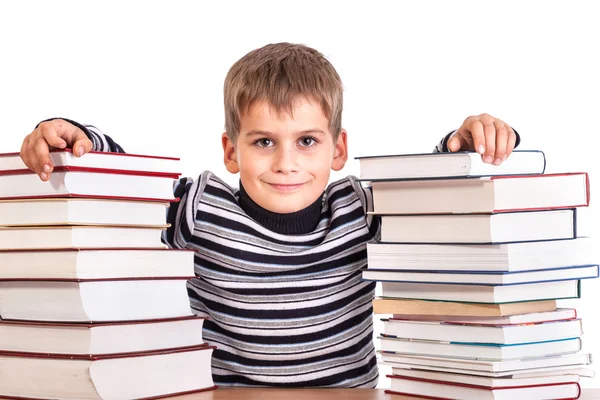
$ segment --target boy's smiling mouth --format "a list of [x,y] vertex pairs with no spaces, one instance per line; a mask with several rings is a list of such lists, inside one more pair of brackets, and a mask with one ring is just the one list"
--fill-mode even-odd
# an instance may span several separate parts
[[269,186],[278,191],[285,192],[291,192],[302,187],[305,183],[284,184],[275,183],[271,183],[267,182]]

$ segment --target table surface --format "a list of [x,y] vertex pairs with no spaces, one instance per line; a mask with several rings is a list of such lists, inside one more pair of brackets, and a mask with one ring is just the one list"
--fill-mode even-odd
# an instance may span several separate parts
[[[342,399],[347,400],[423,400],[415,397],[411,397],[388,394],[384,393],[384,389],[309,389],[251,388],[220,388],[216,390],[174,397],[169,399],[184,400],[207,400],[216,399],[239,400],[279,400],[283,399],[296,400]],[[580,400],[600,400],[600,389],[588,389],[583,391]]]

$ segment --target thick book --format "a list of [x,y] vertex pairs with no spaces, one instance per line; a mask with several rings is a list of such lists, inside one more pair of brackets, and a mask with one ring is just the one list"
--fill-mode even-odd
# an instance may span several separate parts
[[165,227],[118,227],[96,226],[57,226],[35,227],[0,227],[0,250],[22,250],[45,249],[78,248],[166,248],[161,240],[162,234]]
[[589,265],[597,263],[594,241],[588,237],[579,237],[575,239],[544,241],[506,243],[498,244],[431,244],[367,243],[368,269],[416,270],[457,271],[463,272],[474,271],[519,271],[548,270],[576,265]]
[[401,315],[423,315],[432,316],[443,315],[461,317],[499,317],[557,310],[557,305],[555,300],[532,301],[497,304],[456,302],[435,300],[429,301],[415,299],[389,298],[378,297],[373,300],[373,310],[375,314],[396,314],[397,317]]
[[[180,175],[180,158],[123,153],[103,152],[92,151],[81,157],[74,156],[70,148],[62,150],[57,149],[50,152],[50,158],[54,167],[73,167],[103,169],[126,171],[153,172],[168,175]],[[6,171],[3,173],[18,173],[29,170],[20,157],[19,153],[4,153],[0,155],[0,171]]]
[[173,278],[194,276],[194,251],[167,248],[155,249],[115,248],[89,249],[70,248],[50,250],[46,249],[34,250],[0,251],[0,280],[110,280],[128,278],[142,279],[147,278]]
[[92,354],[99,355],[110,355],[163,350],[203,345],[202,331],[204,319],[196,316],[188,316],[174,318],[154,320],[130,321],[115,323],[71,323],[0,320],[0,352],[6,353],[59,354],[79,356]]
[[440,284],[430,284],[395,282],[381,282],[383,297],[425,300],[450,301],[473,303],[491,303],[495,304],[530,301],[568,299],[580,297],[580,281],[558,281],[554,282],[548,282],[499,286]]
[[462,243],[466,244],[479,243],[503,243],[567,239],[573,239],[577,237],[576,223],[576,209],[518,212],[490,214],[450,214],[428,215],[385,215],[381,217],[381,241],[389,243]]
[[166,213],[169,203],[123,200],[98,199],[90,198],[48,198],[44,199],[10,200],[0,201],[0,226],[31,226],[66,225],[98,225],[121,226],[165,226]]
[[570,308],[559,308],[555,310],[540,312],[531,312],[520,314],[497,317],[459,316],[447,315],[439,314],[435,315],[399,314],[393,314],[392,318],[402,320],[446,322],[460,324],[495,325],[507,325],[530,324],[543,322],[567,320],[572,319],[576,319],[578,316],[576,309]]
[[536,357],[547,357],[565,354],[572,354],[581,350],[582,343],[580,338],[571,338],[559,340],[509,345],[467,343],[447,341],[437,341],[399,338],[391,336],[380,336],[381,352],[410,355],[457,358],[500,361]]
[[383,319],[383,332],[382,336],[408,339],[442,341],[469,343],[503,344],[505,345],[531,343],[567,339],[579,337],[583,334],[581,320],[577,319],[538,323],[526,325],[511,325],[489,326],[470,324],[458,324],[442,322],[432,322]]
[[597,278],[599,275],[599,265],[585,265],[583,266],[574,266],[549,270],[529,271],[507,272],[496,272],[474,271],[462,273],[456,271],[440,272],[436,271],[384,270],[367,269],[362,271],[362,279],[368,281],[406,282],[413,283],[440,283],[470,285],[510,285],[543,282]]
[[392,368],[393,375],[440,381],[452,383],[465,384],[489,387],[489,388],[526,386],[539,385],[569,383],[574,383],[579,382],[580,376],[576,373],[580,371],[571,370],[566,372],[558,371],[543,373],[531,376],[511,376],[500,378],[451,373],[413,369],[408,369]]
[[562,355],[551,357],[537,357],[514,360],[498,361],[476,360],[467,359],[402,355],[390,353],[381,353],[382,364],[397,368],[424,369],[433,371],[448,372],[495,377],[511,375],[527,372],[546,372],[560,369],[585,368],[592,363],[591,354],[578,352],[580,353]]
[[566,400],[579,398],[581,394],[581,388],[577,382],[557,383],[551,383],[527,386],[497,387],[493,388],[469,384],[455,383],[397,375],[388,375],[391,380],[391,387],[384,392],[391,394],[415,396],[422,398],[436,400],[458,399],[465,400],[512,400],[517,399],[538,400],[559,399]]
[[474,152],[436,153],[420,153],[355,157],[359,161],[360,171],[359,177],[363,180],[432,178],[501,175],[541,174],[545,171],[546,160],[543,151],[515,150],[501,165],[497,166],[492,164],[484,163],[480,154]]
[[488,213],[514,211],[582,207],[589,205],[590,189],[588,173],[580,173],[570,173],[548,174],[536,176],[500,176],[470,179],[427,180],[409,181],[384,181],[371,183],[374,202],[374,214],[417,214],[440,213]]
[[57,197],[90,197],[167,202],[174,201],[173,190],[173,182],[179,175],[170,175],[148,172],[106,170],[81,167],[56,167],[48,181],[43,181],[33,171],[7,174],[6,171],[0,171],[0,199],[17,199]]
[[214,346],[200,346],[164,351],[150,352],[113,356],[102,356],[92,355],[75,357],[71,355],[56,355],[0,354],[0,375],[11,379],[0,379],[0,397],[36,399],[67,399],[71,400],[92,399],[148,399],[202,391],[216,388],[211,376],[211,357]]
[[179,278],[175,279],[143,279],[87,281],[0,281],[0,318],[5,319],[56,322],[99,322],[130,321],[178,317],[192,315],[186,287],[187,279]]

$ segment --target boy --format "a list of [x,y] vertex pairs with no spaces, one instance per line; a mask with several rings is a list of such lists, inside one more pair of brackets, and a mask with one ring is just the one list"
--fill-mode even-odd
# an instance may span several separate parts
[[[169,208],[167,219],[171,225],[162,238],[170,247],[196,250],[195,279],[189,282],[188,291],[194,313],[209,317],[203,332],[206,341],[217,346],[212,362],[213,378],[218,385],[304,387],[376,387],[378,376],[373,340],[372,307],[375,283],[361,281],[361,270],[366,264],[366,244],[379,239],[379,220],[366,214],[373,207],[370,189],[364,187],[352,176],[328,185],[330,170],[341,170],[347,159],[347,132],[341,128],[342,83],[333,66],[316,50],[300,45],[278,43],[252,51],[233,65],[226,78],[224,88],[226,131],[221,137],[227,171],[240,174],[240,189],[233,189],[207,170],[196,179],[180,179],[174,187],[175,195],[182,200]],[[46,181],[53,170],[48,155],[49,147],[72,147],[79,157],[90,150],[123,152],[119,145],[93,127],[59,119],[43,122],[24,140],[21,155],[26,164]],[[478,150],[486,162],[501,163],[515,147],[518,137],[514,131],[500,120],[484,115],[468,118],[458,130],[443,139],[435,151]]]

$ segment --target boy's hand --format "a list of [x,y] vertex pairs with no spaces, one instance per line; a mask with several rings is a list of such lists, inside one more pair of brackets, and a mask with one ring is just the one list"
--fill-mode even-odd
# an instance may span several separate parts
[[81,129],[68,122],[61,119],[56,119],[40,123],[33,132],[25,137],[21,148],[20,155],[25,165],[40,176],[41,180],[46,181],[49,179],[54,167],[49,156],[49,151],[54,148],[62,149],[69,147],[73,149],[73,154],[78,157],[88,152],[92,149],[92,142]]
[[450,152],[463,151],[476,151],[481,154],[484,162],[499,165],[511,154],[515,146],[516,140],[516,135],[513,129],[501,120],[493,117],[487,114],[482,114],[478,116],[471,116],[466,119],[462,125],[450,138],[447,143],[448,148]]

